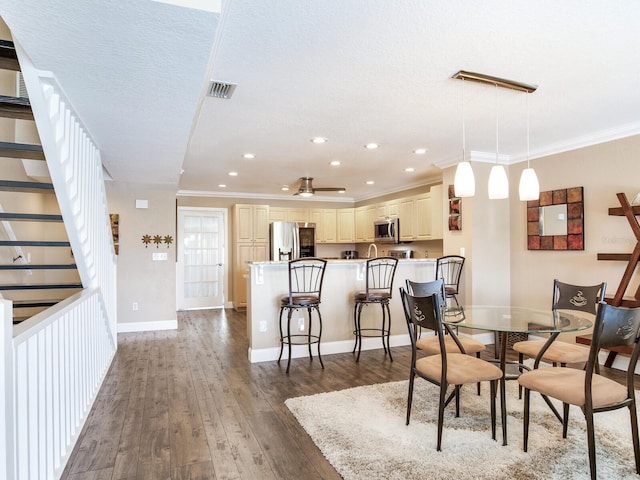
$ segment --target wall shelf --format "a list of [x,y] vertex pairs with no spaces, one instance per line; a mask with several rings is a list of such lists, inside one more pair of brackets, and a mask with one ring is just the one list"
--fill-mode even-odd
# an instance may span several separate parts
[[614,216],[625,216],[627,219],[636,239],[636,244],[632,253],[628,254],[622,253],[598,253],[597,260],[627,261],[627,266],[614,296],[605,298],[606,302],[615,306],[636,307],[640,307],[640,285],[633,297],[625,295],[629,285],[637,266],[640,261],[640,225],[636,216],[640,214],[640,206],[631,206],[628,201],[625,193],[618,193],[617,197],[620,203],[621,207],[609,208],[609,215]]

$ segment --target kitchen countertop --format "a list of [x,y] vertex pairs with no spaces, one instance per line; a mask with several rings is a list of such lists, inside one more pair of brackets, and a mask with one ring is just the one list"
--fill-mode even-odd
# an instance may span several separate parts
[[[351,263],[357,263],[366,262],[367,258],[352,259],[324,258],[328,264]],[[397,260],[402,263],[407,262],[430,262],[435,263],[437,259],[433,258],[401,258]],[[257,261],[255,262],[246,262],[250,265],[287,265],[289,261]]]

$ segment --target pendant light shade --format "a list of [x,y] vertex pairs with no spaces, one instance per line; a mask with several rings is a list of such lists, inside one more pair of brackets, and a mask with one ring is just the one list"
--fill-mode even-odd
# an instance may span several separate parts
[[471,165],[468,161],[462,161],[457,166],[454,181],[454,189],[456,197],[471,197],[475,195],[475,179]]
[[464,77],[462,80],[461,110],[462,124],[462,161],[457,166],[454,178],[454,192],[457,197],[473,197],[475,194],[475,179],[471,165],[465,158],[465,146],[466,142],[465,119],[464,96]]
[[508,198],[509,192],[509,187],[506,172],[502,165],[497,164],[492,167],[489,178],[488,185],[488,193],[489,199],[503,199]]
[[529,107],[529,98],[527,93],[527,107],[526,130],[527,152],[527,168],[524,169],[521,176],[519,186],[519,197],[521,201],[539,200],[540,189],[538,180],[534,170],[530,166],[529,152],[530,146],[530,139],[529,134],[530,130]]
[[539,187],[539,183],[534,169],[530,168],[525,168],[522,173],[520,180],[519,187],[519,197],[521,201],[538,200],[540,191]]

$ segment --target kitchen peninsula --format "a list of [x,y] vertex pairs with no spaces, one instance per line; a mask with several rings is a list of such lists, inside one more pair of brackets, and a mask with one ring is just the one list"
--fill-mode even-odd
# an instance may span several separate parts
[[[247,324],[249,343],[249,359],[251,363],[277,360],[280,349],[280,342],[278,320],[281,296],[288,293],[288,262],[282,261],[250,262],[247,283]],[[351,352],[354,345],[353,325],[354,291],[365,289],[366,258],[358,260],[328,260],[325,272],[320,309],[323,321],[321,348],[322,355]],[[391,312],[391,347],[410,344],[398,289],[405,284],[406,279],[420,282],[434,280],[436,259],[421,258],[423,259],[403,259],[398,262],[394,281],[393,296],[390,304]],[[382,319],[380,306],[372,305],[362,310],[362,324],[380,327]],[[363,350],[383,348],[380,338],[363,338]],[[308,356],[307,346],[293,346],[292,358]],[[306,319],[306,311],[300,310],[298,314]]]

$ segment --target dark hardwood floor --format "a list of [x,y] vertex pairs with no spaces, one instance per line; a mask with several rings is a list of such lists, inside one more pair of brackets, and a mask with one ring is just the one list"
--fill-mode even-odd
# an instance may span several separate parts
[[[393,347],[394,362],[390,362],[381,349],[362,352],[359,364],[351,353],[323,356],[325,370],[321,369],[319,361],[306,358],[292,360],[290,374],[285,375],[286,363],[269,362],[250,364],[247,359],[246,318],[244,314],[229,310],[201,310],[178,313],[179,330],[124,334],[118,336],[119,348],[86,424],[63,475],[62,480],[169,479],[335,479],[340,478],[284,405],[287,398],[365,385],[407,379],[410,356],[410,347]],[[603,368],[606,375],[621,380],[621,372]],[[487,358],[494,356],[490,347]]]

